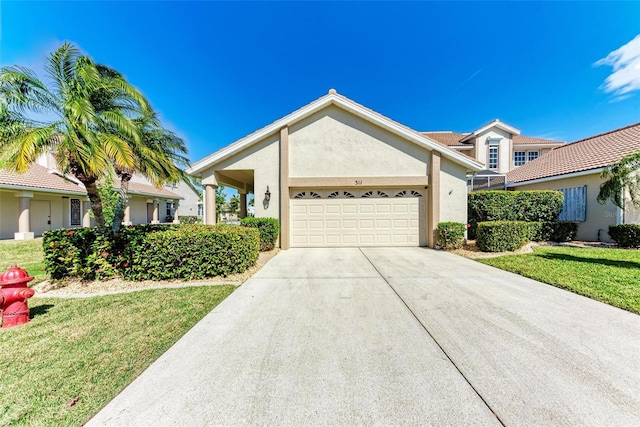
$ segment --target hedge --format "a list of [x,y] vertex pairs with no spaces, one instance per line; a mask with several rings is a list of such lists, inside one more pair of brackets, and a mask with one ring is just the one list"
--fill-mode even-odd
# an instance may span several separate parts
[[539,234],[542,226],[540,222],[510,221],[488,221],[486,222],[481,222],[477,224],[477,235],[476,244],[481,251],[488,252],[493,252],[512,251],[521,247],[527,242]]
[[442,222],[437,225],[436,232],[436,237],[438,245],[444,248],[450,249],[451,248],[458,248],[462,246],[466,228],[465,224],[454,222]]
[[476,238],[476,227],[479,222],[492,221],[514,221],[547,222],[555,221],[562,209],[563,201],[563,194],[558,191],[537,190],[533,191],[497,191],[481,191],[469,193],[468,198],[469,238]]
[[566,242],[573,240],[577,233],[578,224],[573,222],[559,221],[551,221],[549,222],[542,222],[540,233],[531,240],[542,241]]
[[640,225],[632,224],[618,224],[614,225],[610,225],[608,231],[611,238],[621,247],[631,247],[636,248],[640,247]]
[[259,230],[260,236],[260,251],[268,251],[273,249],[280,232],[280,224],[278,219],[274,218],[266,218],[246,217],[241,220],[241,225],[245,227],[256,228]]
[[172,224],[168,225],[142,225],[125,227],[117,234],[100,234],[96,228],[60,229],[46,232],[43,237],[45,271],[55,280],[70,277],[88,280],[119,276],[132,280],[171,278],[179,279],[203,278],[240,272],[254,264],[258,256],[259,240],[258,232],[239,227],[225,226],[183,225]]
[[202,217],[200,217],[193,215],[179,215],[178,218],[180,224],[202,224]]

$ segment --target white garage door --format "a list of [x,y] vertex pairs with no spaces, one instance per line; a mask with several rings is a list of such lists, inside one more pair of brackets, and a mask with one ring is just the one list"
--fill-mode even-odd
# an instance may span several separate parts
[[417,246],[421,245],[420,230],[424,230],[423,221],[425,209],[424,198],[418,190],[363,189],[358,191],[350,190],[302,190],[292,192],[290,204],[291,208],[291,247],[378,246]]

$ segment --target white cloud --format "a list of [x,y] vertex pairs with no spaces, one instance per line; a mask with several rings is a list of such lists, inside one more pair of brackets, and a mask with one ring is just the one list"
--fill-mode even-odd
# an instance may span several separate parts
[[612,93],[618,97],[618,100],[628,97],[628,95],[623,95],[635,91],[640,90],[640,33],[632,40],[618,49],[611,52],[604,58],[594,63],[595,66],[607,65],[613,67],[613,73],[607,77],[601,88],[607,93]]

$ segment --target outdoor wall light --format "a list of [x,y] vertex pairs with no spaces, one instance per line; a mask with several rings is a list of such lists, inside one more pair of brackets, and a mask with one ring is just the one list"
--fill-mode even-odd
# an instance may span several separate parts
[[267,189],[265,193],[265,199],[266,201],[270,201],[271,193],[269,190],[269,186],[267,186]]

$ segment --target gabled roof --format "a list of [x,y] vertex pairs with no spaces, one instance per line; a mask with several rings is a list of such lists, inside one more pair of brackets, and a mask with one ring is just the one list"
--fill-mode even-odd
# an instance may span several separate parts
[[440,131],[436,132],[421,132],[422,135],[428,138],[436,141],[447,146],[462,146],[467,145],[459,141],[466,137],[470,133],[457,133],[449,131]]
[[499,119],[496,119],[491,122],[462,138],[460,142],[464,142],[469,139],[473,138],[482,133],[488,130],[493,127],[496,127],[504,131],[513,135],[519,135],[521,131],[505,123],[500,121]]
[[36,191],[40,190],[57,193],[86,194],[84,187],[38,164],[33,164],[27,172],[21,174],[17,173],[11,173],[0,169],[0,188],[5,188]]
[[[161,188],[159,189],[152,185],[136,182],[130,181],[128,185],[128,194],[132,195],[136,195],[152,197],[158,197],[174,199],[183,199],[185,198],[165,188]],[[113,183],[115,188],[120,188],[120,182],[121,181],[117,180]]]
[[514,135],[512,139],[514,145],[542,145],[546,144],[553,145],[565,144],[565,141],[560,141],[541,138],[518,135]]
[[[421,132],[422,135],[426,137],[451,147],[459,148],[467,146],[472,147],[469,137],[474,133],[459,133],[448,131],[440,131],[438,132]],[[525,136],[514,134],[512,138],[514,145],[545,145],[556,146],[564,143],[565,142],[541,138]]]
[[640,151],[640,123],[632,125],[588,138],[556,148],[537,159],[515,169],[507,174],[508,182],[516,183],[580,172],[600,169],[619,161],[625,156]]
[[251,146],[266,137],[275,133],[285,126],[289,126],[331,105],[336,106],[370,122],[375,124],[424,148],[439,152],[444,156],[455,162],[465,166],[472,171],[482,170],[482,165],[473,159],[447,147],[423,135],[418,132],[388,118],[350,99],[338,94],[335,90],[331,89],[328,94],[312,102],[288,115],[245,137],[196,162],[186,172],[190,174],[198,174],[212,165],[229,157]]

